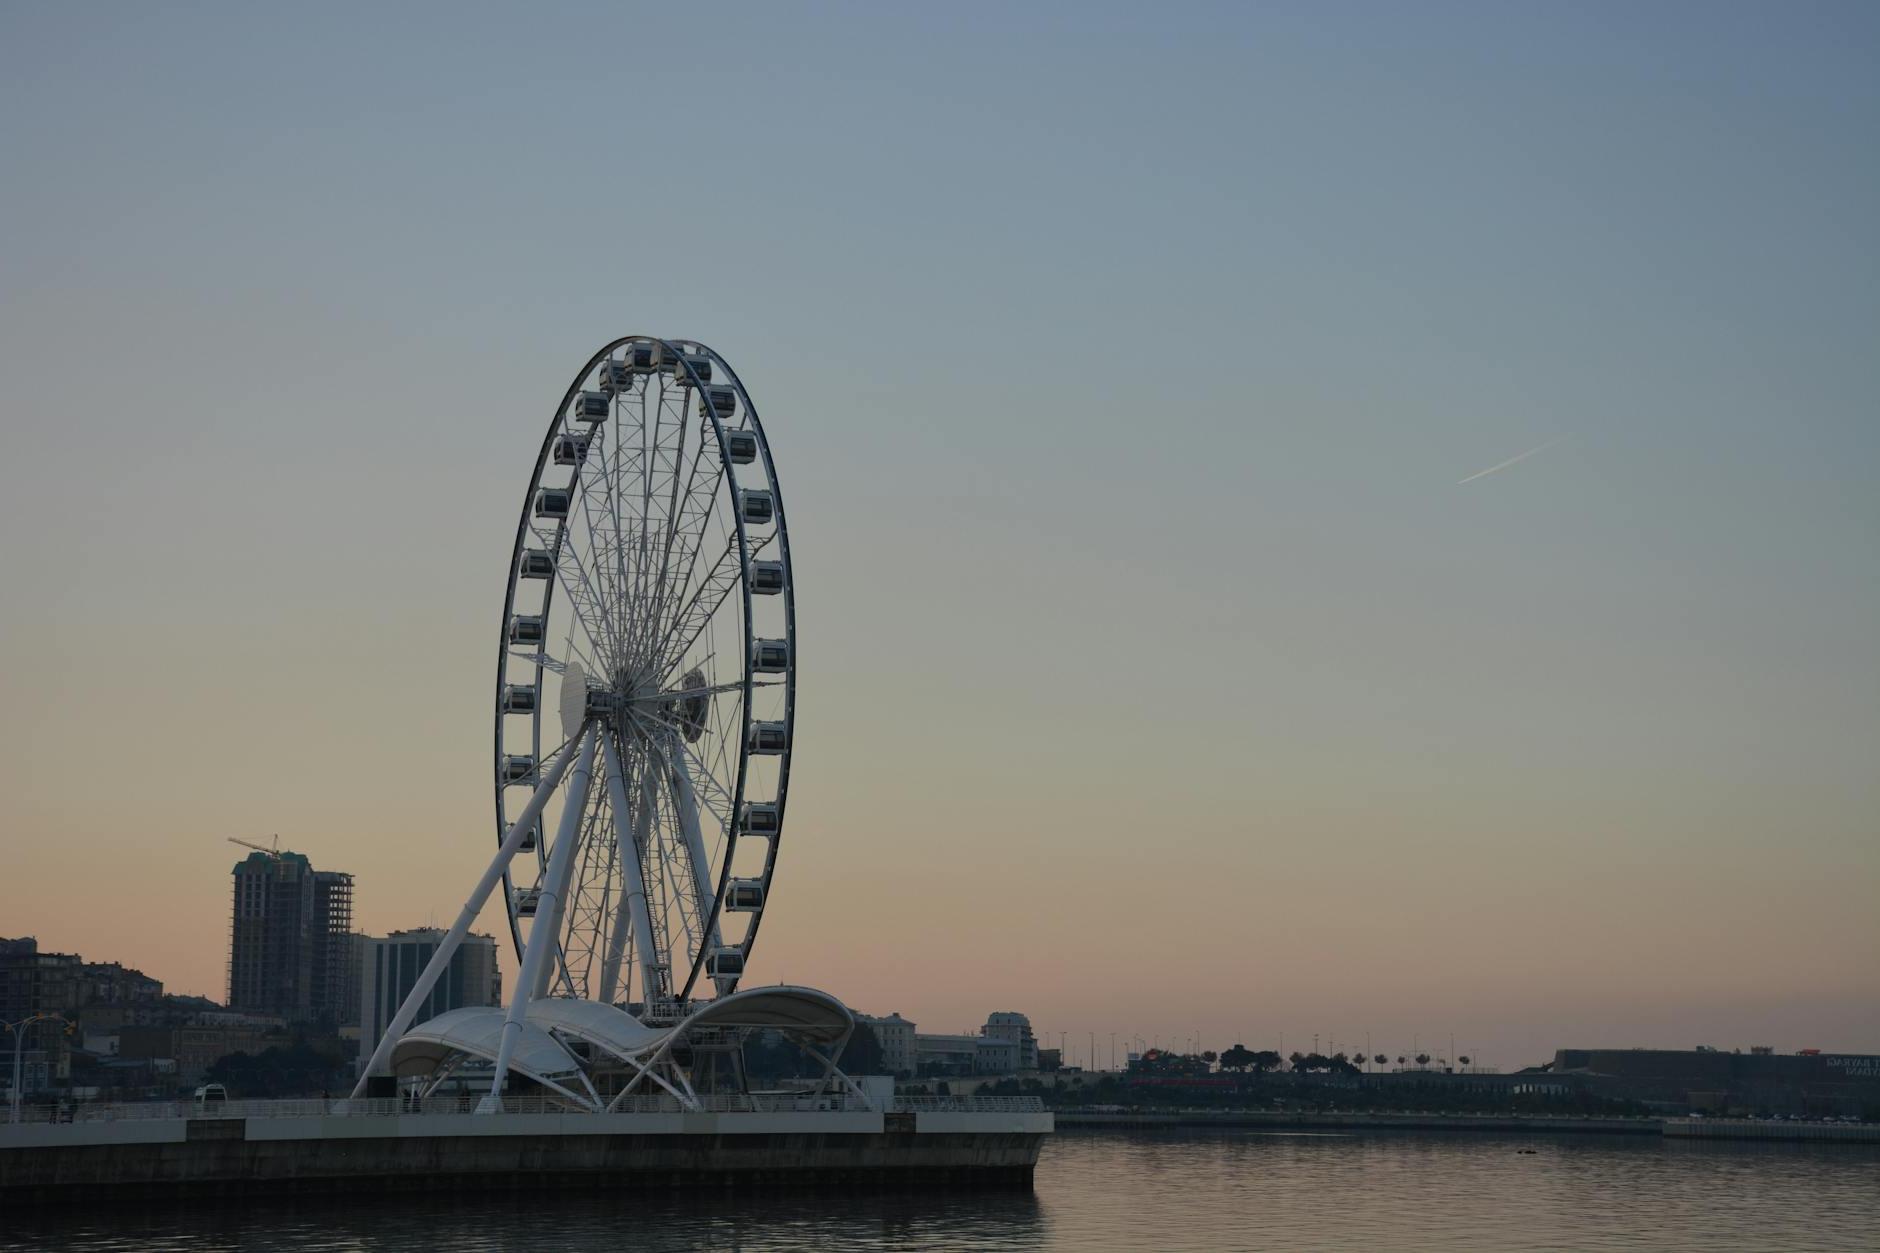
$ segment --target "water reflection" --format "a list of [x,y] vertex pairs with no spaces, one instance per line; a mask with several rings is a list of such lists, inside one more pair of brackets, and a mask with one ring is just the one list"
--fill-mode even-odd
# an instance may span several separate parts
[[1365,1246],[1394,1250],[1816,1250],[1833,1253],[1872,1248],[1880,1223],[1880,1148],[1661,1140],[1651,1137],[1440,1136],[1398,1133],[1292,1134],[1226,1129],[1160,1129],[1135,1132],[1066,1130],[1053,1139],[1040,1165],[1035,1193],[696,1192],[646,1195],[559,1193],[274,1202],[55,1213],[13,1210],[0,1225],[0,1249],[140,1250],[442,1250],[583,1253],[587,1250],[1002,1250],[1006,1249],[1341,1250]]
[[847,1193],[829,1190],[721,1193],[705,1190],[680,1194],[501,1193],[471,1198],[435,1196],[266,1200],[243,1204],[197,1203],[97,1211],[87,1215],[24,1212],[10,1215],[0,1239],[2,1249],[181,1250],[204,1253],[291,1249],[322,1253],[423,1250],[630,1250],[641,1253],[707,1248],[731,1250],[1036,1248],[1049,1242],[1038,1196],[1020,1191],[984,1192]]

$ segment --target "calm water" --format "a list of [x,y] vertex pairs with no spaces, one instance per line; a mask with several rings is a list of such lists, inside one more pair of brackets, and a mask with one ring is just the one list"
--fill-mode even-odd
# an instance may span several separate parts
[[1871,1250],[1880,1248],[1880,1148],[1679,1144],[1650,1139],[1301,1134],[1172,1129],[1164,1131],[1066,1131],[1047,1145],[1034,1194],[856,1195],[833,1194],[671,1198],[569,1196],[390,1200],[361,1206],[328,1202],[188,1210],[0,1215],[0,1249],[141,1250],[618,1250],[644,1253],[700,1247],[748,1250],[860,1249],[1455,1250]]

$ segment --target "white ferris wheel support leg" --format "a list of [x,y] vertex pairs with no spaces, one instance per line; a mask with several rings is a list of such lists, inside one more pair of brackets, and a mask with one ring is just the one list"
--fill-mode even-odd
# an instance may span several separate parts
[[[711,882],[698,815],[698,805],[686,760],[686,753],[675,740],[671,742],[670,763],[678,802],[677,806],[681,830],[693,876],[697,914],[701,921],[709,915],[716,896],[716,887]],[[714,922],[708,937],[702,939],[708,954],[720,946],[720,929]],[[732,814],[731,819],[732,831],[737,829],[738,815]]]
[[619,973],[630,928],[642,974],[642,1001],[650,1002],[658,991],[658,955],[655,949],[640,854],[649,834],[653,796],[653,778],[650,770],[642,781],[640,810],[634,816],[629,834],[626,782],[616,747],[609,736],[603,742],[604,768],[615,824],[618,864],[622,867],[625,890],[611,928],[608,953],[604,963],[600,1001],[611,1004],[619,985]]
[[466,902],[453,925],[386,1028],[366,1066],[361,1071],[351,1098],[363,1098],[369,1078],[386,1066],[393,1049],[432,990],[513,859],[525,836],[534,829],[549,798],[558,786],[574,755],[564,751],[552,764],[522,811],[511,825],[496,854]]
[[546,880],[537,904],[536,922],[532,924],[501,1036],[489,1095],[478,1106],[479,1113],[500,1112],[502,1095],[511,1058],[547,960],[558,948],[559,937],[556,925],[574,868],[574,854],[585,809],[599,731],[590,724],[583,731],[579,752],[549,858]]

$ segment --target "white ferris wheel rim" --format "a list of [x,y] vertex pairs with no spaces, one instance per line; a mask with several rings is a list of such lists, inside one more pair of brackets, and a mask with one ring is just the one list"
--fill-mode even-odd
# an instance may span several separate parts
[[[614,775],[585,808],[608,810],[621,834],[598,912],[581,934],[581,882],[556,899],[556,978],[572,995],[593,994],[594,962],[601,961],[603,1000],[631,985],[621,936],[649,971],[663,956],[668,979],[662,991],[648,973],[638,983],[646,1007],[656,999],[683,1006],[703,978],[723,996],[735,990],[770,899],[794,745],[796,650],[794,592],[787,523],[769,443],[748,391],[724,357],[700,342],[630,334],[614,340],[592,356],[566,389],[538,451],[512,549],[497,664],[493,772],[499,843],[514,811],[508,763],[519,755],[518,727],[527,725],[527,754],[537,771],[573,748],[584,723],[566,704],[594,683],[591,668],[614,676],[606,698],[623,708],[593,715],[603,729],[602,760]],[[727,555],[719,554],[693,597],[714,589],[717,598],[670,664],[682,665],[728,603],[740,634],[737,666],[721,676],[713,666],[719,646],[709,648],[706,664],[677,676],[657,672],[670,662],[661,647],[667,602],[645,600],[644,577],[629,595],[627,577],[608,590],[605,578],[570,580],[563,567],[579,567],[576,523],[564,515],[554,528],[554,575],[525,579],[523,561],[545,538],[537,506],[544,488],[580,493],[584,510],[593,475],[581,448],[564,484],[557,471],[558,442],[579,431],[571,411],[603,369],[650,349],[671,371],[642,373],[639,392],[641,455],[649,467],[659,461],[659,449],[648,451],[647,404],[655,385],[661,423],[674,390],[681,420],[672,427],[683,450],[693,399],[698,399],[700,453],[692,465],[695,479],[709,449],[717,456],[716,479],[698,515],[689,522],[679,507],[663,519],[660,594],[666,594],[664,558],[684,525],[694,526],[687,578],[696,574],[706,531],[714,520],[727,523],[736,550],[735,577],[716,590]],[[751,568],[758,555],[781,572],[768,615],[779,635],[760,639],[754,612]],[[526,581],[541,583],[541,638],[532,657],[512,637]],[[672,897],[660,921],[666,932],[642,949],[641,915],[650,915],[647,859],[657,845],[659,881]],[[747,804],[771,810],[756,874],[737,879],[738,849],[750,838]],[[671,891],[673,848],[684,843],[692,835],[686,859],[695,885],[694,929],[672,926],[687,919],[683,886]],[[781,728],[781,749],[763,753],[775,765],[757,778],[753,769],[753,724]],[[503,881],[512,940],[521,954],[526,917],[511,873]],[[631,814],[641,876],[639,913],[631,917],[632,887],[623,816]],[[505,707],[520,666],[532,674],[533,708],[522,714]],[[734,882],[746,921],[741,939],[719,939]],[[624,431],[622,394],[633,395],[630,376],[624,393],[612,393],[612,413],[592,434]],[[582,849],[598,848],[602,820],[585,812],[576,821]],[[616,491],[627,440],[600,443],[601,479],[612,456]],[[718,761],[697,762],[682,739],[703,738],[715,733]],[[761,527],[746,518],[746,492],[769,496],[769,521]],[[564,708],[559,719],[546,711],[545,684],[550,673],[561,681]],[[782,643],[784,665],[755,669],[757,646]],[[569,631],[565,656],[554,656],[557,601]],[[729,725],[706,726],[727,701],[736,703],[735,742]],[[628,546],[618,510],[608,555],[619,559]],[[643,525],[634,533],[643,560],[654,528],[643,501]],[[584,986],[578,986],[573,963],[578,941],[585,942]],[[536,839],[537,881],[548,866],[548,839]],[[708,851],[702,843],[708,814],[717,826],[717,843]],[[730,390],[735,401],[728,414],[707,390]],[[658,776],[672,775],[673,796],[666,802]],[[574,637],[577,624],[591,646],[583,657]],[[636,794],[623,786],[630,769],[644,790]],[[760,693],[771,718],[753,717]],[[678,468],[672,469],[672,499],[679,500]],[[596,925],[608,927],[606,956]],[[675,615],[673,633],[692,623]],[[684,962],[674,941],[684,931]]]

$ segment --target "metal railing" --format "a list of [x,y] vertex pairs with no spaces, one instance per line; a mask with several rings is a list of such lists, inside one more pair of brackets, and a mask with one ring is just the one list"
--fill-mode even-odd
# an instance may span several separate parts
[[894,1099],[893,1112],[936,1112],[1009,1113],[1042,1112],[1044,1108],[1042,1099],[1036,1096],[936,1097],[920,1096],[901,1096]]
[[[315,1098],[278,1100],[174,1101],[21,1106],[21,1123],[81,1123],[191,1119],[351,1117],[392,1117],[408,1115],[452,1115],[476,1113],[483,1098],[479,1093],[423,1098]],[[763,1095],[702,1095],[691,1109],[669,1095],[629,1096],[613,1112],[636,1114],[699,1112],[720,1113],[862,1112],[871,1108],[852,1094],[812,1095],[767,1094]],[[1042,1100],[1035,1096],[1006,1097],[896,1097],[891,1112],[944,1112],[993,1113],[1042,1112]],[[560,1097],[506,1096],[501,1100],[502,1113],[572,1115],[592,1113]]]

